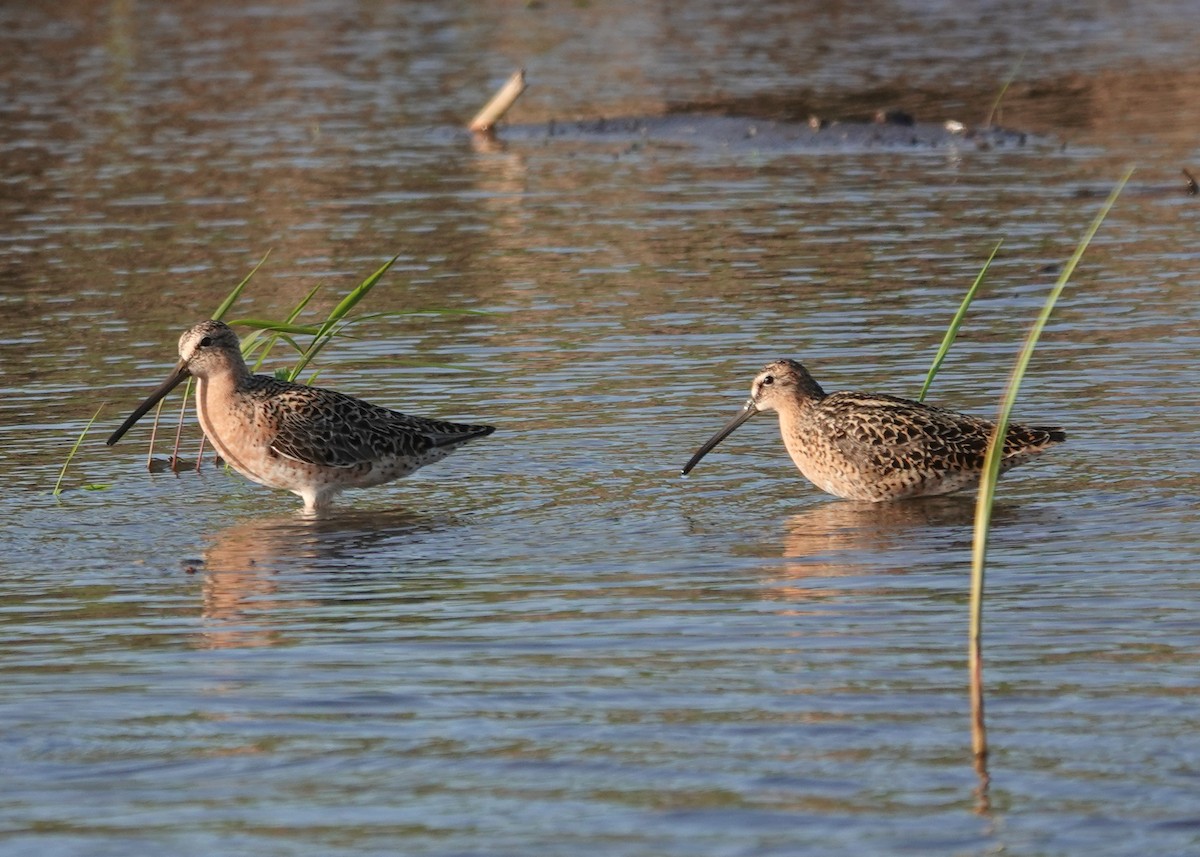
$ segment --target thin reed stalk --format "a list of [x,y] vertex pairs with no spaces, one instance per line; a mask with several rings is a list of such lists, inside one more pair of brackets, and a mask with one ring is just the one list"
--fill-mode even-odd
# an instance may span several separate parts
[[270,255],[270,249],[244,278],[226,297],[218,307],[211,317],[214,320],[220,320],[241,295],[246,286],[257,272],[265,263]]
[[976,278],[964,297],[946,332],[928,371],[926,378],[917,397],[917,401],[923,401],[933,380],[940,368],[951,346],[955,340],[967,311],[973,300],[1003,242],[1002,238],[995,246],[979,272]]
[[1020,387],[1038,340],[1045,327],[1062,292],[1095,235],[1133,173],[1131,167],[1115,187],[1087,230],[1048,296],[1041,312],[1030,329],[1019,353],[1001,403],[995,427],[986,456],[977,499],[975,516],[969,613],[969,648],[968,653],[972,722],[972,748],[977,761],[987,757],[987,740],[984,710],[982,671],[982,606],[984,590],[986,560],[992,512],[1002,456],[1003,442]]
[[88,432],[97,419],[105,405],[102,403],[86,424],[72,446],[62,466],[60,473],[52,491],[53,497],[58,497],[62,491],[62,485],[68,469],[84,440]]
[[1021,54],[997,95],[984,121],[984,127],[990,128],[997,113],[1003,98],[1015,80],[1028,52],[1026,51]]

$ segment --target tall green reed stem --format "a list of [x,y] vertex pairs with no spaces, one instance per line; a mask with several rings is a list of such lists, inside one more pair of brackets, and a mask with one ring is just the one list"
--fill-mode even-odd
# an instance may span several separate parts
[[968,660],[971,689],[972,727],[972,746],[977,761],[987,756],[987,740],[983,706],[981,628],[986,560],[992,512],[1002,456],[1003,442],[1020,387],[1037,342],[1051,315],[1059,297],[1100,227],[1133,173],[1131,167],[1115,187],[1087,230],[1048,296],[1040,314],[1030,329],[1018,356],[1001,403],[995,427],[986,456],[977,499],[975,516],[969,613],[969,645]]

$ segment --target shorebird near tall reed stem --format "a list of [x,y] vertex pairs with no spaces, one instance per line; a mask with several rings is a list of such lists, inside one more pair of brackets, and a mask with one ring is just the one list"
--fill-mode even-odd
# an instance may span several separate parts
[[[800,363],[783,358],[766,366],[753,381],[750,398],[739,413],[697,450],[681,472],[686,476],[706,454],[757,412],[776,411],[785,446],[801,474],[823,491],[845,499],[875,502],[949,493],[978,485],[995,423],[899,397],[842,391],[827,394]],[[1062,428],[1009,424],[1004,440],[1001,473],[1027,461],[1067,438]]]
[[401,414],[331,390],[284,381],[250,372],[242,356],[238,336],[221,321],[205,320],[188,329],[179,340],[180,361],[171,374],[106,441],[112,446],[149,410],[189,376],[196,378],[197,412],[202,429],[221,457],[235,470],[253,482],[290,491],[303,498],[306,510],[323,509],[343,489],[375,486],[408,475],[423,466],[438,461],[469,440],[492,434],[493,426],[460,424]]

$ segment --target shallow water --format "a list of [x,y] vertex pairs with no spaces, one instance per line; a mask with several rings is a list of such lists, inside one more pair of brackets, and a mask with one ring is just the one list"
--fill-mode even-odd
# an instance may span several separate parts
[[[0,632],[0,852],[7,854],[947,854],[1179,854],[1197,851],[1198,487],[1194,371],[1200,351],[1195,294],[1197,203],[1182,193],[1181,167],[1200,162],[1191,96],[1198,73],[1185,3],[1107,4],[1102,12],[1058,18],[1001,2],[967,14],[952,3],[860,4],[855,12],[808,13],[778,2],[738,11],[715,4],[499,4],[463,11],[439,4],[172,4],[150,8],[118,3],[0,8],[3,191],[0,195],[0,458],[7,480]],[[365,310],[482,310],[367,321],[324,355],[319,382],[418,414],[496,423],[498,432],[396,486],[349,495],[336,513],[314,522],[296,515],[297,501],[209,467],[200,473],[146,475],[144,427],[110,450],[102,439],[172,366],[177,333],[212,309],[269,249],[239,316],[280,316],[321,281],[320,311],[396,251],[402,255]],[[1019,417],[1067,427],[1070,442],[1004,478],[991,548],[985,632],[991,782],[983,793],[969,756],[965,656],[971,498],[866,507],[821,496],[792,469],[769,416],[750,421],[682,481],[677,468],[743,402],[755,370],[778,355],[801,358],[824,385],[914,395],[950,314],[997,239],[1005,244],[931,399],[983,415],[993,410],[1023,332],[1102,199],[1129,163],[1139,169],[1064,295],[1023,389]],[[752,105],[769,116],[866,115],[881,106],[977,122],[1024,54],[1001,120],[1066,144],[1018,151],[791,152],[657,143],[521,142],[483,152],[453,130],[516,65],[527,64],[533,86],[513,111],[514,122],[651,112],[682,104]],[[101,401],[105,406],[56,499],[49,493],[68,448]]]

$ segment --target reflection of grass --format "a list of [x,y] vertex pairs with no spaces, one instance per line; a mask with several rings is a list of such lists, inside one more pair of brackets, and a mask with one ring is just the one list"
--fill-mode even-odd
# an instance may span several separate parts
[[983,759],[988,751],[983,716],[981,632],[982,604],[987,549],[996,483],[999,475],[1004,438],[1020,386],[1038,340],[1062,292],[1093,238],[1132,174],[1131,167],[1114,189],[1084,235],[1047,298],[1044,307],[1032,326],[1019,353],[1007,386],[987,453],[977,498],[972,560],[969,633],[969,669],[971,681],[972,713],[972,744],[977,759]]
[[[52,492],[53,496],[58,497],[62,492],[62,486],[67,470],[83,442],[88,432],[105,406],[101,404],[83,429],[70,450],[63,464]],[[88,484],[81,487],[85,490],[104,490],[110,486],[103,484]]]

